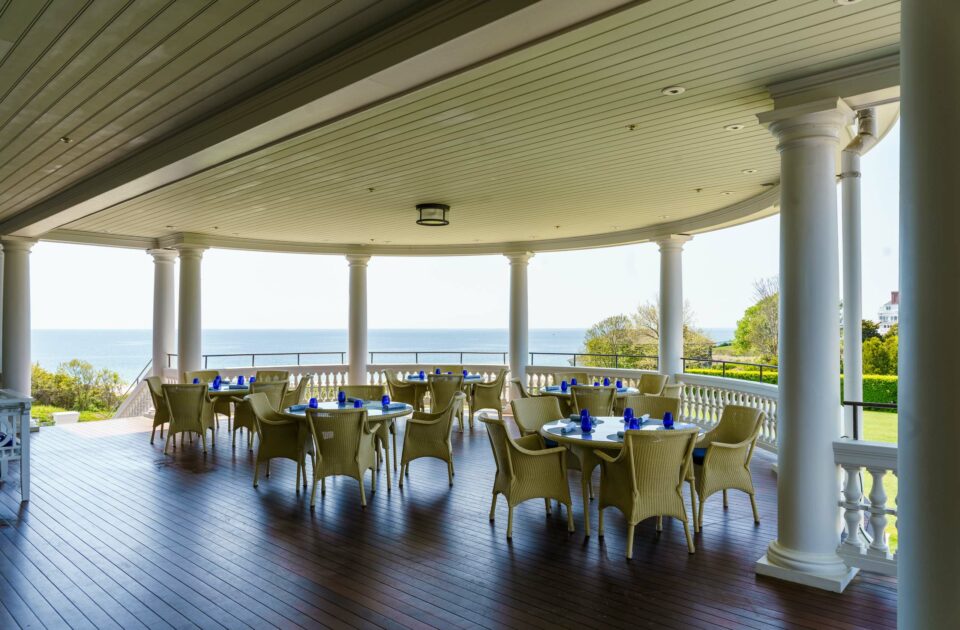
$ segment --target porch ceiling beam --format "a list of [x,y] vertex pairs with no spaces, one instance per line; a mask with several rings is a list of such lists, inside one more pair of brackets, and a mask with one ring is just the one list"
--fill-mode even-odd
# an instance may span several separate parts
[[828,99],[842,98],[852,109],[861,109],[899,101],[900,93],[900,54],[890,55],[795,79],[769,85],[767,88],[775,104],[775,109],[781,109]]
[[433,3],[424,10],[291,77],[277,83],[146,148],[130,157],[0,223],[0,234],[38,237],[73,221],[245,155],[260,148],[288,139],[466,70],[569,29],[637,3],[629,0],[595,0],[587,4],[576,0],[491,0],[467,3]]

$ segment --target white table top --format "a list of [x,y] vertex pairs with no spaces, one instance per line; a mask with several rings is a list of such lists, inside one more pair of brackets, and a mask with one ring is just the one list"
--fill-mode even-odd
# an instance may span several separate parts
[[[403,409],[396,409],[384,410],[378,401],[373,401],[365,404],[363,409],[366,409],[369,420],[385,420],[404,416],[413,412],[413,407],[405,403]],[[352,401],[341,405],[333,400],[328,402],[320,402],[317,408],[328,410],[354,410]],[[306,416],[306,408],[294,410],[293,408],[287,407],[284,412],[297,415]]]
[[[428,384],[429,382],[430,373],[426,373],[422,380],[418,375],[407,375],[404,380],[407,382],[417,384]],[[464,379],[464,383],[472,383],[481,382],[483,377],[479,374],[468,374]],[[440,374],[444,376],[448,374]]]
[[[559,389],[551,389],[558,386],[550,386],[552,388],[542,387],[540,390],[541,394],[546,395],[550,395],[562,397],[570,397],[572,394],[570,388],[565,392]],[[617,398],[622,398],[631,395],[637,395],[640,393],[638,388],[633,387],[627,387],[622,390],[617,390],[616,395]]]
[[[545,424],[540,429],[541,436],[558,443],[577,446],[589,446],[595,448],[622,448],[623,438],[618,436],[616,432],[624,430],[623,418],[616,416],[594,417],[596,425],[591,433],[585,434],[578,429],[570,433],[564,434],[560,431],[574,421],[570,420],[559,420]],[[667,430],[663,426],[661,421],[651,419],[642,424],[640,430],[644,431]],[[673,430],[693,429],[699,427],[691,423],[675,422]]]

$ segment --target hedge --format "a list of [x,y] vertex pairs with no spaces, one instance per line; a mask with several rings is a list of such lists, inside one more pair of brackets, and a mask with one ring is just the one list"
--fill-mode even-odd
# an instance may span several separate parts
[[[878,403],[898,403],[898,377],[894,375],[863,375],[863,401]],[[725,376],[729,378],[759,382],[759,370],[747,370],[727,369]],[[723,377],[725,373],[720,369],[690,368],[685,373]],[[778,372],[763,370],[763,383],[777,384]],[[841,375],[841,399],[843,396],[843,375]]]

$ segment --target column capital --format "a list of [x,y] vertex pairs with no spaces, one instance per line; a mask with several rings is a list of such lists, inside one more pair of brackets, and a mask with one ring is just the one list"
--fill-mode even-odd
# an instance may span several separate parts
[[362,267],[366,267],[371,259],[371,255],[365,254],[347,254],[345,257],[350,267],[356,267],[354,266]]
[[692,235],[684,234],[672,234],[661,237],[655,241],[657,243],[661,252],[668,250],[682,250],[685,243],[693,239]]
[[759,122],[770,130],[779,140],[778,150],[782,150],[793,142],[806,140],[835,142],[839,140],[840,130],[846,125],[851,124],[855,116],[854,111],[840,98],[829,98],[823,100],[777,109],[762,113],[757,116]]
[[530,259],[534,257],[534,252],[511,252],[503,254],[509,260],[511,265],[518,264],[526,265]]
[[179,256],[181,259],[188,258],[201,258],[203,254],[209,247],[202,245],[181,243],[173,246],[172,248],[177,251]]
[[153,257],[155,263],[174,262],[178,254],[177,250],[169,249],[150,249],[145,251]]
[[4,252],[20,251],[21,252],[30,253],[33,246],[37,241],[36,239],[14,236],[1,236],[0,240]]

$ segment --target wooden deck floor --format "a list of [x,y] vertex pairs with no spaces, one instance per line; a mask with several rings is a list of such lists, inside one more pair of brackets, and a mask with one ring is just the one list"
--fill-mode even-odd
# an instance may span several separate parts
[[33,497],[21,510],[14,476],[0,491],[0,628],[275,627],[489,628],[624,627],[713,628],[894,628],[896,581],[862,573],[841,596],[754,576],[753,566],[776,530],[775,479],[764,456],[754,466],[762,524],[754,527],[746,497],[731,495],[731,509],[723,511],[719,495],[707,502],[704,531],[696,537],[697,553],[688,556],[680,523],[668,522],[658,536],[652,520],[639,526],[633,562],[624,561],[623,518],[610,509],[606,539],[584,538],[578,479],[571,477],[578,533],[568,536],[562,515],[545,516],[542,502],[532,500],[517,510],[512,544],[505,540],[506,508],[502,503],[495,525],[486,520],[494,465],[483,426],[453,437],[457,470],[454,488],[448,488],[444,464],[427,460],[414,462],[404,489],[385,492],[385,475],[367,510],[361,510],[355,481],[334,480],[314,513],[309,508],[309,497],[295,492],[293,463],[275,463],[272,476],[252,488],[252,456],[244,449],[232,450],[224,427],[214,450],[203,458],[197,443],[164,457],[160,440],[151,447],[144,420],[132,419],[45,429],[34,435]]

